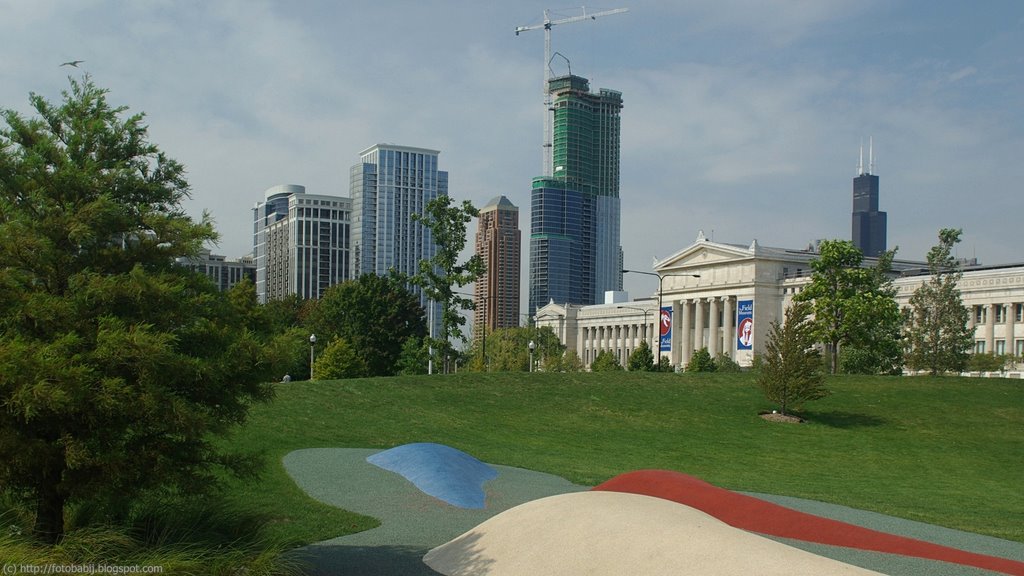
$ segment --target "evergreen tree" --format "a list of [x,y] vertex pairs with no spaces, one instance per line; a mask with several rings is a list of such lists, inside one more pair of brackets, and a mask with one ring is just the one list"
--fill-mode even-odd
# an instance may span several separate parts
[[761,363],[757,383],[764,393],[767,399],[779,405],[781,414],[787,414],[791,408],[800,406],[806,402],[822,398],[831,393],[823,385],[822,363],[819,352],[814,346],[816,340],[814,326],[809,317],[811,306],[808,302],[796,301],[787,309],[784,324],[772,322]]
[[716,366],[707,348],[705,347],[694,352],[686,366],[686,372],[712,372],[716,371]]
[[86,76],[63,93],[63,103],[54,105],[34,93],[30,99],[39,118],[27,119],[12,111],[2,112],[7,127],[0,133],[0,302],[0,407],[0,484],[10,497],[22,498],[35,507],[35,533],[45,541],[56,542],[63,533],[65,506],[75,502],[125,501],[146,490],[198,491],[215,482],[214,466],[227,465],[241,472],[252,462],[222,454],[213,437],[244,421],[252,401],[270,398],[273,389],[264,383],[271,367],[266,348],[251,328],[243,297],[234,302],[205,278],[173,264],[176,257],[193,255],[216,236],[208,216],[194,222],[180,206],[189,193],[183,167],[150,143],[142,115],[124,116],[126,108],[109,106],[105,92]]
[[651,349],[646,340],[642,340],[635,350],[631,354],[627,363],[627,369],[630,371],[654,371],[654,361]]
[[961,229],[942,229],[939,233],[939,243],[930,250],[927,257],[930,277],[920,285],[910,299],[911,311],[906,323],[906,332],[909,350],[907,357],[909,367],[920,370],[927,370],[933,375],[948,372],[962,372],[967,365],[970,349],[973,343],[973,331],[968,327],[969,311],[962,303],[958,284],[962,276],[958,263],[952,254],[953,247],[960,241]]

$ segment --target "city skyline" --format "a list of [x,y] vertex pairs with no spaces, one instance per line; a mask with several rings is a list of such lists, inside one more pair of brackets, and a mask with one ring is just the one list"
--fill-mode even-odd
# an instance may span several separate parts
[[[883,206],[888,215],[888,243],[903,259],[922,259],[942,226],[965,229],[958,255],[992,263],[1018,261],[1016,216],[1024,206],[1018,191],[1024,170],[1017,158],[1024,147],[1024,33],[1024,4],[994,1],[983,8],[959,2],[826,1],[810,3],[727,1],[668,6],[652,1],[591,5],[591,11],[628,6],[628,13],[553,29],[553,49],[569,58],[573,72],[628,95],[622,131],[622,241],[626,268],[644,269],[689,243],[699,229],[720,241],[800,247],[818,238],[850,238],[850,178],[856,176],[857,146],[873,136],[877,173],[884,181]],[[151,140],[184,165],[194,194],[186,208],[196,216],[209,209],[223,238],[213,252],[235,258],[251,251],[251,207],[261,191],[279,183],[299,183],[311,194],[347,195],[347,167],[367,142],[410,142],[444,151],[444,164],[452,176],[450,195],[481,205],[498,194],[526,206],[529,180],[540,171],[543,39],[539,32],[514,36],[514,27],[539,23],[547,3],[531,2],[492,6],[456,1],[433,6],[394,1],[353,9],[324,2],[280,4],[221,2],[197,5],[103,2],[80,4],[0,0],[7,49],[0,65],[0,106],[30,115],[29,92],[57,100],[70,75],[89,73],[114,104],[147,114]],[[626,288],[634,296],[650,295],[656,288],[649,278],[626,276]],[[58,66],[68,60],[84,60],[76,71]]]

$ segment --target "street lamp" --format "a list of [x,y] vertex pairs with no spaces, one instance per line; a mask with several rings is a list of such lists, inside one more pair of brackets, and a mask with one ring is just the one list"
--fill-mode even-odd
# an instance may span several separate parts
[[620,305],[616,307],[619,309],[630,309],[638,311],[643,312],[644,316],[644,331],[643,340],[647,342],[647,333],[649,325],[647,321],[647,316],[650,312],[649,310],[637,307]]
[[664,323],[661,316],[662,312],[662,302],[663,282],[665,277],[670,276],[679,276],[701,278],[700,274],[684,274],[672,273],[662,274],[651,272],[623,269],[621,273],[633,273],[654,276],[659,278],[658,301],[658,314],[659,322],[657,349],[657,364],[660,365],[661,355],[661,334]]
[[313,376],[314,356],[314,352],[315,346],[317,339],[315,334],[311,334],[309,338],[310,348],[310,380],[313,380]]
[[532,372],[534,371],[534,353],[536,345],[534,341],[530,340],[528,345],[529,349],[530,357],[530,366],[529,371]]

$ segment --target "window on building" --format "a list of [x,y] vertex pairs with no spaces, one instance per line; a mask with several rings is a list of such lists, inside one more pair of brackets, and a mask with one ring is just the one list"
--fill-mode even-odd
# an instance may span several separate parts
[[1024,304],[1015,304],[1015,322],[1024,322]]
[[987,322],[987,306],[974,306],[975,314],[975,324],[983,324]]
[[1015,345],[1015,356],[1020,357],[1024,357],[1024,340],[1016,340]]
[[995,340],[995,355],[1002,355],[1006,354],[1005,340]]
[[1005,305],[997,305],[995,308],[996,315],[995,320],[996,323],[1006,323],[1006,309]]
[[984,354],[985,352],[985,341],[981,340],[975,342],[975,353],[980,354]]

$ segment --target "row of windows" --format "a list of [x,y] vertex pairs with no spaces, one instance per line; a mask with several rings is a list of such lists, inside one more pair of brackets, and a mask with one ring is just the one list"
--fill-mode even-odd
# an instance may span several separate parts
[[[1006,341],[1002,339],[994,341],[994,354],[999,355],[1004,355],[1009,353],[1006,346]],[[1024,356],[1024,340],[1017,339],[1012,354],[1019,357]],[[983,340],[977,340],[975,343],[974,351],[979,354],[983,354],[987,353],[987,343]]]
[[[988,314],[990,306],[986,305],[978,305],[973,307],[973,316],[976,324],[984,324],[988,322]],[[994,324],[1002,324],[1007,322],[1008,310],[1006,305],[996,305],[995,310]],[[1014,322],[1019,323],[1024,321],[1024,304],[1012,304],[1014,312]]]

